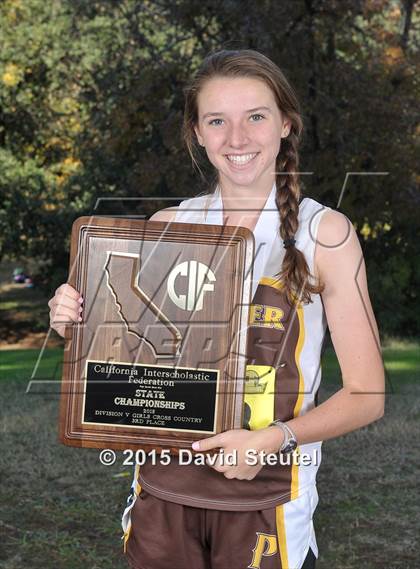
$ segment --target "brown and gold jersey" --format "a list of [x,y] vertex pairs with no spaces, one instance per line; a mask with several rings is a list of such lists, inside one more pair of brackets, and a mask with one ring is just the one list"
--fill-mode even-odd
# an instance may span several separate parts
[[[281,282],[275,278],[280,269],[285,250],[279,236],[279,216],[275,201],[275,186],[272,191],[254,229],[255,251],[253,278],[253,297],[250,311],[247,347],[247,373],[245,400],[244,427],[254,429],[266,427],[274,418],[286,421],[311,409],[314,405],[321,377],[320,355],[326,328],[326,320],[320,295],[313,295],[311,304],[289,306],[282,293]],[[229,480],[207,465],[181,464],[175,459],[168,465],[147,463],[140,468],[140,484],[150,493],[160,498],[192,506],[232,510],[247,510],[267,508],[294,499],[314,483],[320,459],[320,443],[300,446],[300,453],[313,458],[311,465],[291,464],[265,465],[254,480]],[[321,216],[328,208],[309,198],[304,198],[299,205],[299,227],[296,237],[296,247],[303,252],[313,275],[317,229]],[[223,207],[219,187],[215,193],[186,200],[180,204],[175,221],[180,222],[223,224]]]
[[[321,379],[320,355],[327,324],[320,295],[312,295],[312,303],[289,306],[282,293],[282,286],[276,275],[280,270],[285,250],[279,236],[279,216],[275,201],[275,185],[254,228],[255,247],[252,300],[250,309],[247,348],[247,372],[245,394],[244,427],[252,429],[264,428],[274,419],[288,420],[306,412],[313,407]],[[321,456],[321,442],[299,446],[299,454],[308,457],[304,464],[298,461],[287,464],[265,465],[252,481],[225,478],[222,474],[206,465],[182,464],[174,458],[169,465],[146,463],[137,471],[133,485],[140,484],[146,491],[162,499],[191,506],[225,510],[259,510],[293,502],[283,514],[289,517],[288,524],[301,523],[301,515],[309,516],[307,528],[311,528],[311,517],[317,501],[315,479]],[[305,254],[310,271],[314,275],[314,258],[319,220],[328,208],[306,196],[299,204],[299,228],[296,235],[296,247]],[[175,222],[223,224],[223,206],[219,188],[215,192],[180,202]]]

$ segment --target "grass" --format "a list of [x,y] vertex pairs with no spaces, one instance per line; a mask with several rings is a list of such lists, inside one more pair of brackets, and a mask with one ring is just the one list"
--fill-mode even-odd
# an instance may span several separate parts
[[[97,450],[65,447],[57,442],[58,396],[53,393],[25,392],[39,355],[39,350],[7,350],[0,352],[2,372],[1,378],[0,427],[2,450],[0,457],[0,568],[5,569],[120,569],[128,567],[121,551],[120,519],[131,481],[131,469],[122,466],[122,452],[114,466],[106,468],[99,463]],[[389,384],[393,389],[388,391],[386,417],[382,421],[323,445],[323,460],[318,476],[320,500],[315,519],[320,556],[317,569],[402,569],[418,567],[416,547],[419,530],[417,499],[418,462],[420,457],[419,344],[389,346],[383,351]],[[340,373],[334,353],[329,348],[324,355],[321,401],[339,388]],[[61,376],[62,349],[49,349],[44,352],[34,377],[56,379]]]
[[[25,381],[31,378],[35,370],[38,360],[40,354],[40,350],[31,349],[27,350],[4,350],[0,352],[1,361],[0,376],[0,380],[14,380]],[[35,377],[39,379],[60,379],[62,374],[62,364],[63,348],[46,349],[41,356]]]
[[[2,452],[0,456],[0,521],[0,566],[4,569],[24,568],[85,569],[101,569],[126,567],[121,551],[119,519],[129,490],[131,471],[122,479],[113,477],[123,470],[118,465],[107,469],[98,462],[98,451],[89,449],[81,451],[60,445],[57,440],[58,408],[58,396],[50,394],[25,393],[28,378],[32,373],[32,367],[38,356],[37,350],[1,352],[2,364],[5,369],[1,382],[2,396],[0,405]],[[45,360],[38,369],[41,377],[54,377],[61,354],[58,350],[45,354]],[[24,362],[20,374],[18,367],[20,362]]]
[[[315,524],[321,557],[318,565],[319,569],[339,568],[344,569],[358,568],[373,569],[384,567],[388,569],[416,568],[418,564],[417,537],[420,528],[416,492],[420,454],[419,422],[420,414],[419,398],[420,392],[420,352],[418,343],[400,343],[398,348],[391,344],[383,350],[387,381],[387,396],[385,417],[381,421],[337,439],[326,441],[323,445],[323,459],[318,478],[318,486],[321,499],[315,517]],[[332,377],[335,356],[331,352],[327,358],[327,370],[321,400],[327,399],[339,386],[336,377]]]

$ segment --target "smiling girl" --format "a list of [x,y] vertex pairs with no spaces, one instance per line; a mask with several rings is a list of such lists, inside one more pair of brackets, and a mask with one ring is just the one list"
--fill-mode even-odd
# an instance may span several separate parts
[[[284,75],[270,59],[253,50],[219,51],[205,59],[186,91],[184,138],[193,162],[198,165],[204,154],[214,167],[218,182],[206,194],[182,202],[178,207],[159,211],[152,220],[247,226],[253,233],[256,243],[247,351],[247,373],[250,380],[262,379],[274,387],[257,395],[247,392],[245,426],[197,442],[192,446],[197,453],[221,448],[220,460],[213,464],[181,464],[174,458],[169,465],[147,463],[136,469],[131,493],[123,518],[125,550],[129,564],[133,569],[287,569],[314,568],[318,552],[312,519],[317,504],[316,475],[320,460],[321,442],[356,429],[382,417],[384,405],[384,374],[377,328],[369,297],[364,261],[357,235],[346,216],[300,194],[298,146],[303,127],[296,95]],[[321,381],[320,356],[327,325],[342,372],[342,388],[324,403],[316,406],[316,395]],[[51,302],[51,325],[63,335],[65,322],[78,321],[80,294],[67,284],[60,286]],[[296,460],[283,460],[275,465],[249,459],[249,450],[262,457],[275,454],[287,459],[297,447],[300,456],[313,457],[308,465]],[[222,460],[222,455],[233,454],[237,459],[231,463]]]

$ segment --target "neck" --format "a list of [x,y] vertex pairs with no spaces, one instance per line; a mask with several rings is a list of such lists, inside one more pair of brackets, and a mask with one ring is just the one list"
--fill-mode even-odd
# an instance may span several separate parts
[[259,206],[263,207],[271,192],[275,181],[274,177],[264,182],[250,186],[233,185],[229,183],[226,183],[226,180],[220,180],[218,185],[220,190],[223,202],[226,206],[233,207],[236,205],[242,205],[247,204],[258,209]]

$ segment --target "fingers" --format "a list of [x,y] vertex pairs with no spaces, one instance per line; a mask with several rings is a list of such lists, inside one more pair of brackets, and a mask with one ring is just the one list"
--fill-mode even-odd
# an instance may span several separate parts
[[193,443],[192,448],[196,451],[204,452],[219,448],[219,452],[215,454],[206,456],[206,464],[229,479],[252,480],[263,466],[261,464],[255,465],[248,465],[243,455],[243,449],[239,453],[232,439],[235,435],[237,444],[239,442],[238,438],[243,439],[245,435],[249,436],[248,432],[237,430],[223,432],[219,434]]
[[238,478],[239,479],[244,479],[236,475],[235,472],[231,469],[229,469],[223,473],[225,477],[225,478],[230,479]]
[[50,300],[48,304],[51,309],[59,310],[60,309],[69,309],[79,313],[79,308],[81,308],[81,303],[67,296],[60,295],[56,295],[53,299]]
[[64,337],[65,331],[65,325],[74,322],[79,322],[82,320],[82,316],[72,310],[63,308],[58,312],[54,310],[55,309],[50,310],[50,326],[57,331],[60,336]]
[[50,308],[50,326],[57,331],[60,336],[64,336],[65,332],[65,325],[74,322],[80,322],[82,319],[82,302],[83,300],[79,292],[67,283],[65,283],[57,288],[54,297],[49,300],[48,305]]
[[192,448],[196,451],[207,451],[218,447],[222,447],[224,440],[223,433],[211,437],[197,441],[192,444]]
[[256,471],[250,474],[246,474],[237,473],[233,470],[232,469],[224,473],[225,478],[230,479],[246,480],[249,481],[254,479],[256,475]]
[[55,297],[58,294],[67,296],[76,300],[81,296],[79,292],[73,287],[67,283],[64,283],[56,289],[55,293]]
[[78,309],[83,299],[78,291],[77,291],[71,286],[66,283],[58,287],[53,298],[49,300],[48,305],[51,309],[61,305],[65,306],[69,308]]
[[256,476],[261,467],[249,467],[248,465],[239,463],[237,459],[232,463],[226,460],[226,458],[221,452],[218,457],[211,457],[211,459],[206,459],[207,465],[223,475],[228,479],[251,480]]
[[212,455],[207,454],[205,460],[206,464],[218,472],[222,473],[230,469],[231,465],[226,463],[225,456],[223,451],[218,451],[220,452]]
[[50,311],[50,317],[51,323],[58,324],[62,323],[67,323],[81,321],[81,313],[75,311],[67,308],[61,308],[59,309]]

